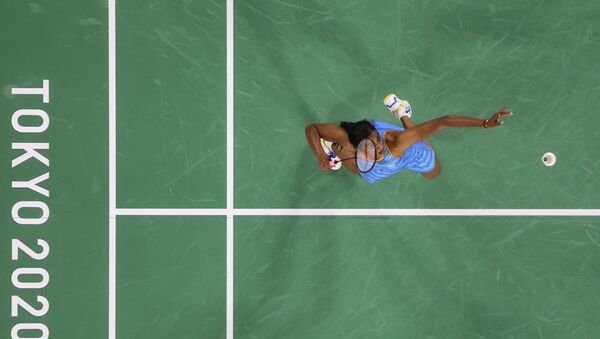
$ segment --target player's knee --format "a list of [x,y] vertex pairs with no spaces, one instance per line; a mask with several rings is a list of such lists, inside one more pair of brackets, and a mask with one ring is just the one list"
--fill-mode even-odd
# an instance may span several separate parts
[[436,159],[436,165],[434,169],[431,172],[423,173],[422,174],[424,177],[430,180],[432,180],[438,177],[441,172],[441,164]]
[[439,172],[435,171],[431,171],[433,172],[423,173],[422,172],[422,176],[430,180],[432,180],[438,177],[439,176]]

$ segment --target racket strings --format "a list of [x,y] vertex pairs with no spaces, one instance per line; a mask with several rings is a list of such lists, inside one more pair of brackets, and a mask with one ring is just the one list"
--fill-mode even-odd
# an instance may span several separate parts
[[353,157],[342,159],[335,162],[336,163],[344,161],[349,160],[355,159],[356,165],[358,169],[361,173],[366,173],[373,169],[377,161],[377,150],[375,142],[368,138],[362,140],[359,144],[355,151],[355,156]]
[[377,156],[377,149],[375,143],[370,139],[363,139],[359,144],[356,151],[356,164],[360,172],[365,173],[369,172],[374,166],[376,162]]

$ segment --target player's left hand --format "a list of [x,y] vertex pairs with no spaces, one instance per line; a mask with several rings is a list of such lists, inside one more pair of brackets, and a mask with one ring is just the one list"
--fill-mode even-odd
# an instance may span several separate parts
[[327,157],[322,157],[318,159],[318,163],[319,167],[323,170],[330,170],[332,166],[331,163],[332,160],[329,157],[325,156]]
[[487,120],[485,124],[484,123],[484,127],[489,128],[491,128],[499,126],[503,124],[504,122],[499,120],[502,118],[513,115],[513,113],[508,111],[507,106],[503,106],[501,110],[493,114],[491,118]]

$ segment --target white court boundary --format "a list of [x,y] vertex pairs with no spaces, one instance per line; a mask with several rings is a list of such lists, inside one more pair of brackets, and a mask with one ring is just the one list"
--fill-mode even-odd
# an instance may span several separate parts
[[108,120],[109,129],[108,133],[109,149],[109,237],[108,243],[109,245],[109,253],[108,272],[109,278],[108,285],[108,339],[116,339],[116,226],[116,125],[116,0],[108,0],[108,102],[109,115]]
[[226,139],[227,158],[226,163],[227,168],[226,201],[226,288],[226,339],[233,339],[234,305],[233,301],[234,295],[234,213],[234,111],[234,53],[233,0],[227,0],[226,3],[226,102],[227,126]]
[[233,274],[234,216],[241,216],[540,216],[562,216],[567,217],[580,216],[600,216],[600,209],[238,209],[234,208],[234,178],[233,174],[234,162],[234,141],[233,137],[234,123],[233,24],[233,0],[227,0],[226,4],[227,86],[227,196],[226,209],[189,209],[141,208],[116,208],[116,201],[116,58],[116,0],[108,0],[108,48],[109,144],[109,233],[108,306],[108,339],[116,339],[116,216],[226,216],[226,233],[226,339],[233,339]]
[[133,208],[120,208],[115,211],[120,216],[229,216],[231,215],[236,216],[541,216],[539,217],[548,216],[600,216],[600,209],[300,209],[231,209],[175,209],[143,208],[139,209]]

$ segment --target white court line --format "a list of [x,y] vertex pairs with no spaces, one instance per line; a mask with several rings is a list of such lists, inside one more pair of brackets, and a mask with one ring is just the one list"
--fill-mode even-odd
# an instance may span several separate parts
[[116,5],[115,0],[108,0],[108,103],[109,115],[108,119],[109,147],[109,219],[108,245],[109,247],[108,278],[108,339],[116,339],[116,214],[117,216],[116,207]]
[[600,210],[586,209],[235,209],[235,216],[600,216]]
[[227,214],[226,231],[226,339],[233,339],[234,333],[234,312],[234,266],[234,195],[234,43],[233,0],[227,0],[226,5],[226,79],[227,121],[227,181],[226,210]]
[[227,216],[229,220],[233,216],[566,216],[600,216],[600,209],[238,209],[186,209],[120,208],[116,210],[117,215],[125,216],[129,215],[140,216]]
[[150,209],[141,208],[143,209],[135,208],[116,208],[116,214],[120,216],[225,216],[229,215],[229,209],[168,209],[164,208]]

